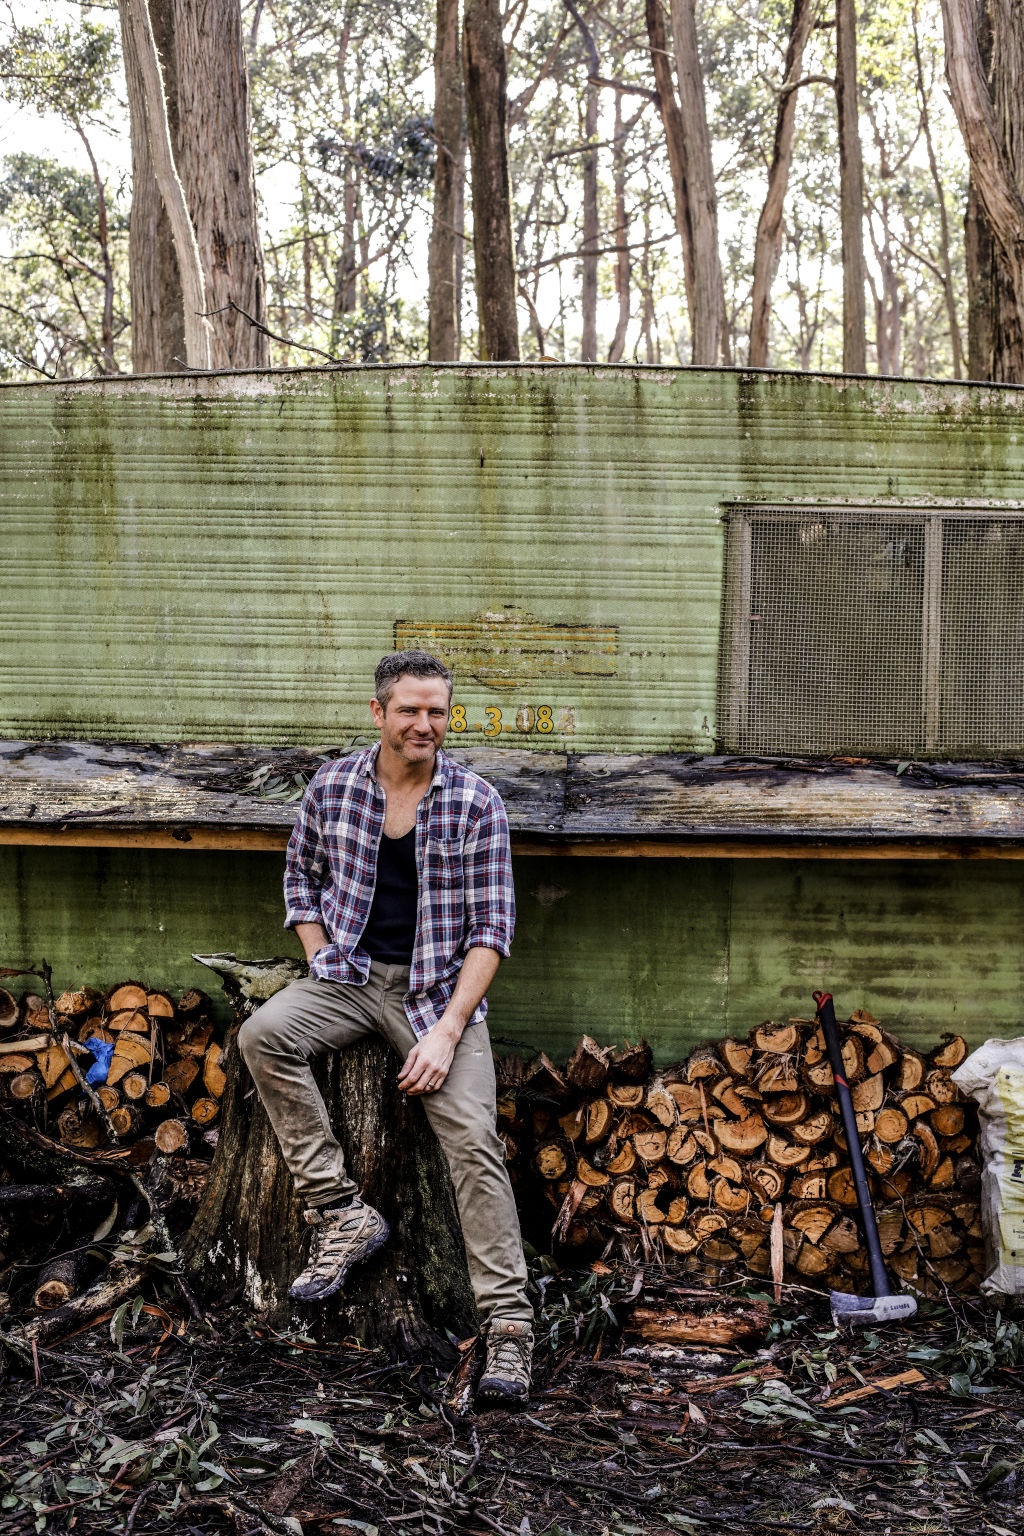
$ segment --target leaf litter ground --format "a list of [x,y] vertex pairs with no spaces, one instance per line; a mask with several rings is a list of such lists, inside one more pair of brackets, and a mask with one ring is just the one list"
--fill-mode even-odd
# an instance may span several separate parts
[[0,1446],[0,1531],[254,1536],[360,1532],[368,1536],[440,1536],[447,1532],[538,1536],[666,1536],[689,1533],[919,1536],[958,1531],[1020,1536],[1024,1334],[1017,1317],[976,1302],[926,1303],[912,1326],[837,1334],[823,1296],[787,1286],[762,1348],[749,1353],[651,1346],[628,1329],[631,1304],[673,1305],[673,1275],[664,1271],[558,1272],[543,1260],[538,1270],[538,1349],[534,1397],[526,1412],[457,1413],[459,1372],[394,1365],[356,1346],[324,1346],[269,1330],[228,1308],[201,1324],[186,1320],[155,1290],[31,1359],[4,1349]]

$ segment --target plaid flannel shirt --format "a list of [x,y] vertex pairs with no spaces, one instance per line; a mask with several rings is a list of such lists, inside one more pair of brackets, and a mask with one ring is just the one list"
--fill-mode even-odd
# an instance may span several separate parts
[[[419,885],[417,931],[404,1007],[417,1037],[422,1037],[442,1015],[453,992],[467,950],[476,947],[490,948],[507,957],[514,929],[515,910],[507,818],[500,796],[489,784],[439,751],[431,786],[417,809],[415,851]],[[310,921],[322,924],[331,942],[310,961],[311,976],[361,985],[369,978],[370,958],[359,943],[368,917],[376,881],[377,855],[385,819],[385,793],[375,774],[378,744],[322,766],[307,786],[287,849],[284,885],[287,927]],[[469,1022],[482,1022],[488,1009],[484,998]]]

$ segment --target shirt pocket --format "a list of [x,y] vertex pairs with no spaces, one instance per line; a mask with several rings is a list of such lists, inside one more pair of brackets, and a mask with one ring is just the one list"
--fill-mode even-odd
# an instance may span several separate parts
[[428,879],[432,878],[441,887],[459,887],[465,884],[464,863],[464,839],[460,837],[449,838],[429,837],[427,845]]

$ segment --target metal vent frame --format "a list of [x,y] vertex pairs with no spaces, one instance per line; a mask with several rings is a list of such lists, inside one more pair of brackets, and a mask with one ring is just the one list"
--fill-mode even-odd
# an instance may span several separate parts
[[[830,502],[823,500],[759,502],[748,500],[723,502],[720,507],[726,534],[719,673],[719,735],[721,750],[754,755],[798,755],[791,743],[775,746],[761,728],[751,730],[751,639],[754,525],[815,524],[828,525],[905,523],[920,526],[923,536],[923,586],[921,604],[920,735],[918,744],[907,743],[906,756],[956,759],[943,740],[942,703],[942,665],[944,530],[946,523],[1009,521],[1024,530],[1024,502],[957,501],[945,502],[906,502],[893,499],[884,501]],[[876,747],[841,722],[830,754],[891,758],[894,750]],[[986,757],[1024,756],[1024,729],[1019,740],[983,752]],[[806,749],[807,755],[818,755],[813,747]]]

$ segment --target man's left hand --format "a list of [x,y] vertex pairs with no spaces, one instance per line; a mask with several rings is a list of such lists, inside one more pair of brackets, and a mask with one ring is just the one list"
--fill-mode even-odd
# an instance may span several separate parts
[[417,1042],[408,1055],[399,1074],[398,1085],[401,1091],[413,1095],[433,1092],[442,1086],[448,1075],[461,1031],[455,1034],[442,1017],[421,1040]]

